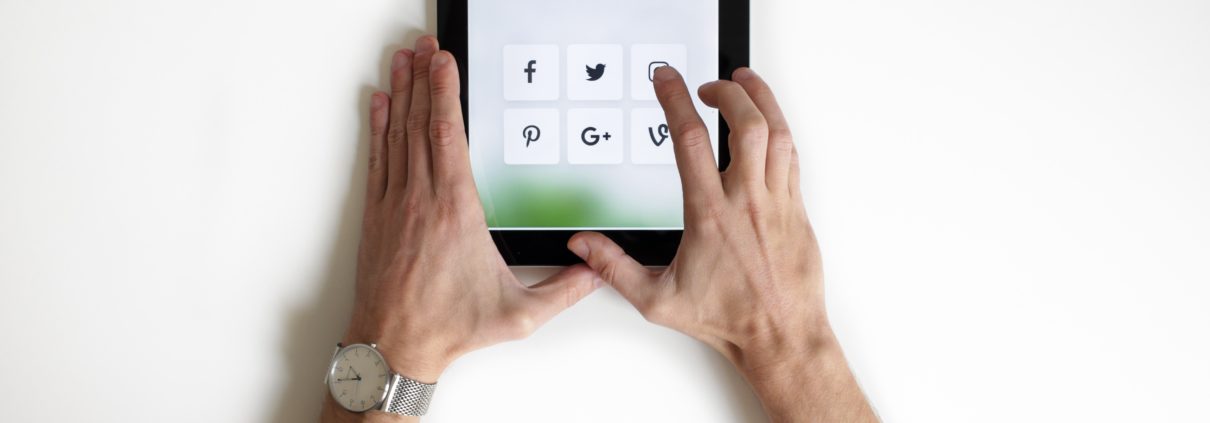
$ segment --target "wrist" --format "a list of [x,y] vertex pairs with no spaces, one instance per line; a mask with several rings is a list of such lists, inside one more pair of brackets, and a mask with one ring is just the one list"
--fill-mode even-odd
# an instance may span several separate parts
[[374,410],[362,413],[357,413],[346,410],[338,404],[328,395],[324,402],[323,411],[321,414],[321,422],[326,423],[408,423],[421,421],[419,417],[398,415]]
[[375,343],[378,350],[386,360],[388,365],[392,371],[410,379],[428,384],[436,383],[441,375],[452,360],[439,349],[425,348],[426,342],[422,339],[402,339],[389,331],[378,330],[368,325],[360,325],[355,323],[351,325],[342,338],[342,345]]
[[[803,332],[802,336],[778,340],[768,343],[756,343],[738,349],[732,361],[760,400],[771,422],[820,421],[877,421],[860,391],[844,357],[843,352],[830,326],[825,324]],[[819,407],[825,403],[832,404],[827,407]]]
[[808,319],[797,325],[790,325],[780,330],[768,331],[762,336],[753,337],[737,348],[735,354],[729,357],[738,370],[752,383],[796,375],[796,371],[839,356],[843,358],[838,342],[825,316]]

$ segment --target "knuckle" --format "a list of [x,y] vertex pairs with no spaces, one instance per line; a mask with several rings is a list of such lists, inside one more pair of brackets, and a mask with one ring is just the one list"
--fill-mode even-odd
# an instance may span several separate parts
[[768,213],[768,207],[762,202],[752,198],[745,200],[744,211],[751,217],[756,220]]
[[785,139],[774,138],[769,141],[771,149],[775,152],[782,155],[790,153],[794,149],[794,145],[792,141]]
[[382,122],[378,121],[381,119],[373,118],[375,119],[371,119],[370,128],[370,134],[372,138],[377,139],[381,137],[387,130]]
[[682,146],[689,148],[698,147],[708,143],[709,139],[708,132],[705,127],[697,122],[684,122],[677,124],[676,131],[680,138],[674,141],[679,141]]
[[796,154],[794,154],[792,150],[791,155],[789,162],[790,183],[795,185],[799,184],[799,180],[801,172],[799,160]]
[[670,105],[676,105],[688,103],[692,103],[692,98],[688,91],[679,85],[673,84],[665,84],[660,87],[660,96],[664,98]]
[[405,70],[400,70],[394,77],[391,86],[391,98],[409,99],[412,87],[411,73]]
[[747,140],[758,140],[767,138],[769,135],[769,129],[766,120],[761,116],[757,115],[753,115],[742,120],[738,123],[733,131],[733,135],[738,136],[742,139]]
[[413,190],[409,190],[404,196],[401,205],[401,212],[407,216],[416,216],[422,213],[425,203],[421,197]]
[[790,129],[784,126],[779,126],[774,128],[770,128],[769,133],[770,140],[774,140],[779,143],[787,143],[793,146],[793,135]]
[[603,257],[600,259],[603,263],[599,267],[599,272],[604,280],[613,281],[617,280],[617,277],[619,273],[619,267],[616,263],[620,257],[613,257],[615,258]]
[[406,139],[406,132],[403,127],[396,125],[390,128],[387,132],[387,139],[388,143],[392,146],[396,146],[402,144]]
[[568,284],[563,290],[565,308],[569,308],[578,302],[583,295],[581,284]]
[[370,152],[368,159],[368,168],[371,170],[377,170],[381,169],[383,161],[383,154],[380,152]]
[[417,108],[412,110],[412,111],[407,118],[406,123],[408,135],[419,136],[426,136],[427,128],[429,121],[429,109]]
[[455,134],[457,133],[456,126],[450,121],[443,119],[434,119],[429,124],[429,135],[434,145],[441,146],[448,146],[457,138]]
[[623,269],[621,263],[624,262],[628,255],[616,247],[610,246],[602,249],[596,258],[597,266],[591,266],[597,269],[603,279],[609,281],[616,281],[622,274]]
[[416,61],[412,71],[412,78],[413,82],[427,80],[430,75],[430,67],[431,57],[430,60]]
[[459,87],[456,82],[450,83],[447,79],[449,78],[439,77],[434,79],[430,89],[432,97],[457,97]]

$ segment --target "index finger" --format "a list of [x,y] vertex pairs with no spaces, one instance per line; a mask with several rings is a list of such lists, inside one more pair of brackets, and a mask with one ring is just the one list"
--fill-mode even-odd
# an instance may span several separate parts
[[473,185],[469,161],[469,154],[461,105],[459,72],[452,54],[446,51],[440,51],[433,56],[430,74],[432,109],[429,125],[434,181],[437,195],[441,196],[448,190],[461,191]]
[[671,135],[677,165],[681,180],[687,215],[695,210],[701,210],[701,206],[721,197],[723,193],[720,173],[716,165],[708,130],[693,104],[692,98],[682,77],[675,69],[665,66],[657,69],[653,77],[656,94],[663,109]]

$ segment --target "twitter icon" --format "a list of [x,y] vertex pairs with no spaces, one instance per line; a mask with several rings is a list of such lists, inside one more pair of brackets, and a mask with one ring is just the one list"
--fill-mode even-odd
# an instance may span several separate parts
[[605,64],[599,63],[594,67],[585,65],[587,76],[587,81],[596,81],[603,77],[606,68]]
[[[564,64],[564,80],[567,88],[566,96],[569,100],[578,101],[582,100],[593,101],[615,101],[623,99],[623,82],[627,68],[623,59],[624,47],[619,44],[572,44],[567,47],[566,60],[561,60]],[[523,69],[525,63],[519,63]]]

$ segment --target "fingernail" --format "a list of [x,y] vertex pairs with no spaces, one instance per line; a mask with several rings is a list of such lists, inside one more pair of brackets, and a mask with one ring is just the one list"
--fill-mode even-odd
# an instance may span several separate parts
[[399,70],[407,67],[410,59],[410,51],[405,50],[401,50],[396,53],[393,59],[391,67],[393,71]]
[[654,75],[654,79],[658,81],[669,81],[675,79],[677,72],[675,69],[669,66],[659,66],[655,71]]
[[575,254],[581,258],[586,259],[590,251],[590,249],[586,242],[581,240],[577,240],[569,245],[569,249]]
[[371,107],[372,109],[376,110],[380,109],[386,105],[386,101],[383,95],[379,93],[377,93],[372,96]]
[[745,67],[742,67],[733,72],[732,79],[734,81],[741,81],[748,80],[755,76],[755,72],[749,68]]
[[449,62],[449,55],[442,52],[438,52],[433,58],[431,64],[431,69],[436,69],[443,66]]
[[436,51],[437,43],[435,39],[429,36],[421,37],[417,42],[417,53],[431,53]]

